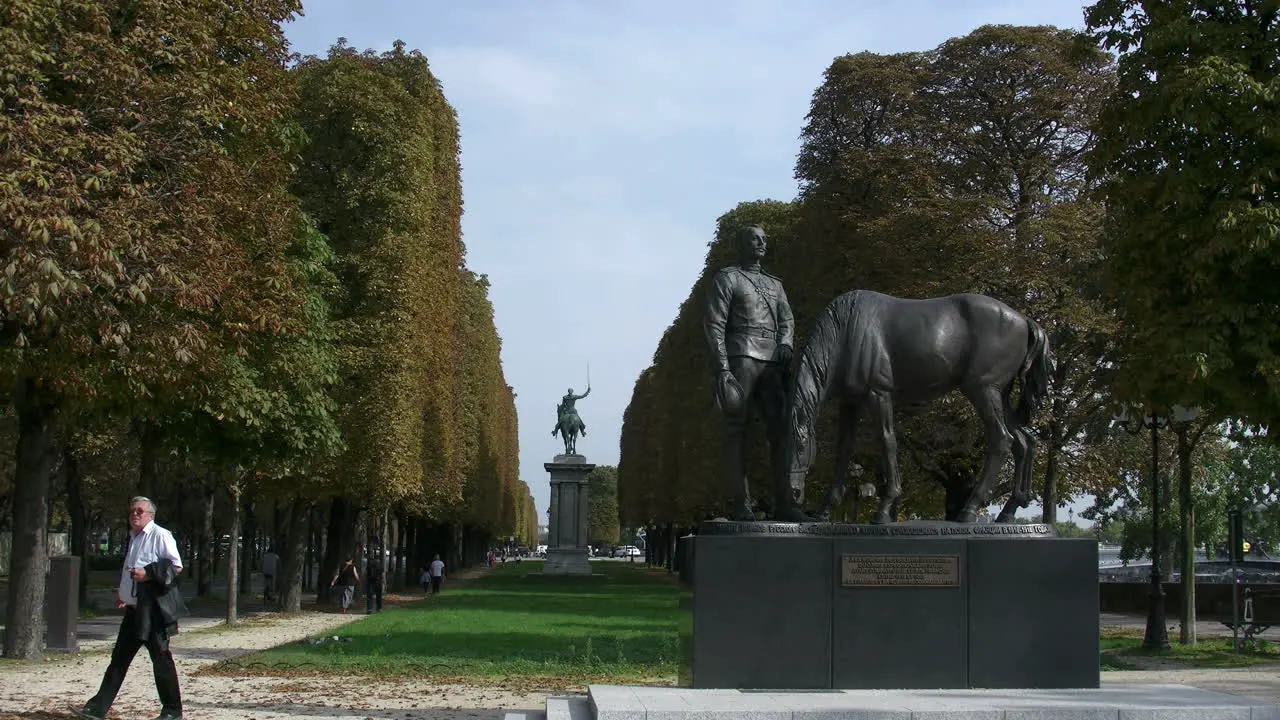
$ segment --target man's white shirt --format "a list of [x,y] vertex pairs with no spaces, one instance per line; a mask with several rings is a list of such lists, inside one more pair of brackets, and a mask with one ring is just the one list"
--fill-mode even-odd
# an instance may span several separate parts
[[138,534],[131,534],[131,539],[121,574],[119,589],[120,598],[126,605],[136,606],[137,602],[135,582],[130,572],[136,568],[142,568],[163,558],[170,560],[176,568],[182,568],[182,563],[176,541],[170,531],[157,525],[152,520]]
[[432,577],[442,577],[444,570],[444,562],[435,559],[430,565],[430,572]]

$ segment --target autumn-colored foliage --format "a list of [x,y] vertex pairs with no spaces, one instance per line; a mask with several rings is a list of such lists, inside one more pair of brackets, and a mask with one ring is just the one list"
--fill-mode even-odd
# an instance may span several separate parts
[[102,2],[36,2],[5,4],[0,32],[4,73],[0,199],[0,356],[5,388],[13,387],[20,422],[14,505],[15,573],[11,586],[8,654],[38,655],[38,640],[24,629],[41,594],[44,523],[52,409],[160,416],[182,408],[218,406],[252,414],[223,393],[243,354],[266,334],[305,332],[304,297],[307,280],[286,254],[307,225],[289,188],[292,176],[289,121],[294,102],[285,68],[287,48],[280,25],[299,9],[297,2],[269,0],[242,7],[209,0]]
[[[301,9],[293,0],[227,4],[216,0],[36,1],[0,5],[0,298],[0,394],[12,407],[0,429],[15,452],[0,453],[14,481],[0,485],[15,537],[5,648],[12,656],[38,655],[46,519],[70,517],[72,537],[85,546],[85,525],[118,531],[112,499],[141,491],[156,493],[183,542],[200,556],[197,586],[207,589],[217,537],[272,533],[290,555],[283,565],[296,603],[308,530],[327,511],[333,552],[345,552],[358,518],[369,534],[406,526],[421,547],[471,533],[470,545],[499,534],[536,535],[536,514],[527,486],[518,479],[514,395],[503,376],[486,281],[465,270],[457,120],[425,58],[398,43],[387,53],[355,52],[340,41],[326,58],[304,58],[293,67],[281,25]],[[66,480],[67,513],[49,511],[49,482],[55,461]],[[108,454],[128,466],[108,487],[92,480]],[[94,437],[128,444],[121,453],[103,453]],[[238,553],[231,553],[228,582],[236,582]],[[422,528],[385,522],[390,512]]]
[[460,501],[465,481],[462,399],[454,359],[457,324],[464,315],[463,284],[458,272],[463,256],[460,228],[461,200],[456,119],[424,57],[399,45],[384,54],[360,53],[340,43],[324,58],[306,58],[294,69],[301,96],[298,118],[310,141],[303,153],[297,192],[338,256],[334,268],[342,289],[334,301],[334,331],[341,358],[337,391],[340,426],[350,448],[337,462],[333,477],[335,492],[375,503],[414,499],[425,513]]

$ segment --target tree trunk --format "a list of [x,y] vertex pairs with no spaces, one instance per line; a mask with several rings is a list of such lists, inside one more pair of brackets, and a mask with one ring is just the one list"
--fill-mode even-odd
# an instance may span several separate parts
[[242,526],[241,504],[242,500],[241,479],[233,475],[229,487],[231,515],[227,556],[226,589],[226,624],[231,625],[238,621],[238,614],[240,542]]
[[139,478],[138,490],[139,494],[155,501],[155,493],[159,487],[158,474],[159,476],[160,436],[153,424],[143,421],[134,421],[134,431],[139,441],[140,453]]
[[65,448],[63,462],[67,488],[67,511],[70,522],[69,535],[70,554],[81,558],[79,565],[80,570],[78,587],[79,607],[86,608],[88,604],[87,584],[88,580],[88,562],[87,519],[83,496],[83,478],[78,464],[78,460],[70,448]]
[[4,657],[24,659],[41,659],[43,644],[43,608],[48,560],[47,545],[50,446],[52,441],[53,403],[41,393],[34,378],[20,374],[15,384],[13,403],[18,423],[14,484],[12,492],[12,537],[4,644]]
[[1050,440],[1044,449],[1046,454],[1046,461],[1042,502],[1042,523],[1053,524],[1057,522],[1058,499],[1058,463],[1059,449],[1057,441],[1057,428],[1056,423],[1051,423],[1049,435]]
[[323,555],[324,560],[317,576],[317,601],[323,603],[329,600],[330,581],[344,560],[349,559],[355,560],[354,553],[355,547],[355,527],[352,521],[353,508],[345,498],[335,497],[330,504],[329,518],[326,544]]
[[203,489],[204,501],[204,515],[202,519],[201,545],[197,565],[197,595],[204,596],[210,593],[213,573],[214,551],[216,544],[214,517],[215,503],[214,482],[212,476],[206,476]]
[[1176,429],[1178,459],[1179,463],[1179,498],[1181,514],[1181,536],[1180,540],[1182,608],[1180,614],[1181,627],[1180,643],[1186,645],[1197,645],[1195,597],[1195,511],[1192,495],[1192,474],[1191,459],[1193,444],[1188,434],[1188,428],[1178,425]]
[[252,569],[254,565],[256,543],[257,523],[254,515],[250,498],[246,495],[242,499],[243,525],[243,540],[240,545],[240,553],[238,566],[240,579],[238,585],[240,594],[252,593],[251,584]]
[[391,565],[386,576],[388,580],[388,591],[394,590],[398,591],[402,589],[404,585],[402,581],[404,568],[403,545],[403,529],[400,517],[398,513],[390,515],[390,532],[391,536],[390,545],[392,549]]
[[419,579],[420,570],[426,565],[424,544],[426,535],[425,521],[420,518],[412,518],[407,520],[406,555],[406,570],[405,581],[408,586],[415,586]]
[[958,520],[972,492],[972,477],[967,474],[962,476],[954,475],[943,475],[942,481],[944,488],[944,516],[947,521],[954,521]]
[[445,526],[448,530],[446,546],[446,553],[442,553],[442,557],[449,567],[459,570],[465,567],[463,555],[463,525],[459,523],[450,523]]
[[306,528],[305,553],[302,577],[302,586],[304,591],[315,591],[313,568],[315,562],[316,550],[318,545],[316,537],[315,520],[316,508],[309,506],[306,512]]
[[386,586],[386,579],[390,576],[389,567],[391,560],[388,550],[393,550],[390,517],[389,509],[384,509],[381,515],[380,524],[380,547],[378,553],[378,561],[381,566],[381,576],[384,584],[384,591],[389,590]]
[[287,534],[287,523],[291,522],[288,514],[289,506],[282,507],[278,499],[273,500],[270,539],[270,548],[279,554],[288,543]]
[[303,567],[310,554],[306,546],[310,533],[310,503],[302,498],[295,498],[290,504],[287,510],[284,545],[280,548],[281,566],[277,580],[280,590],[284,611],[292,613],[300,612],[303,592]]

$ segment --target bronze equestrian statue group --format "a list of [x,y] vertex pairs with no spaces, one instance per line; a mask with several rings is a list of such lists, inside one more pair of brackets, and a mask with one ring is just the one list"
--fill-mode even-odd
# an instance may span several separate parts
[[760,269],[767,237],[761,228],[749,225],[736,236],[740,262],[716,273],[706,302],[704,328],[717,374],[714,399],[726,418],[727,438],[725,473],[732,494],[733,520],[755,520],[746,473],[744,438],[753,407],[765,419],[775,498],[773,521],[811,520],[803,511],[805,479],[816,454],[815,423],[823,402],[833,396],[840,406],[835,475],[818,517],[827,521],[833,508],[842,504],[859,419],[870,419],[881,450],[879,505],[872,522],[890,523],[891,509],[901,493],[893,415],[895,404],[934,401],[957,389],[973,404],[985,430],[986,452],[982,470],[957,520],[971,523],[990,502],[999,471],[1011,451],[1014,459],[1014,487],[996,522],[1011,522],[1017,510],[1029,504],[1035,440],[1030,424],[1046,395],[1054,361],[1043,328],[995,298],[970,293],[915,301],[857,289],[835,298],[820,314],[799,357],[794,377],[788,376],[794,347],[794,321],[781,281]]
[[557,409],[557,422],[551,433],[552,437],[560,435],[564,445],[564,455],[577,455],[576,442],[579,435],[586,436],[586,425],[581,419],[576,409],[576,401],[587,397],[590,392],[589,382],[587,389],[582,395],[575,395],[573,388],[568,389]]

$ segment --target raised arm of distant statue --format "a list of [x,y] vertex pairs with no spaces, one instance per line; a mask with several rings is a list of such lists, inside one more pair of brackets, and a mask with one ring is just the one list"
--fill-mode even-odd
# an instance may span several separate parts
[[582,395],[573,395],[572,390],[570,393],[574,400],[582,399],[586,397],[590,394],[591,389],[589,385],[586,390]]

